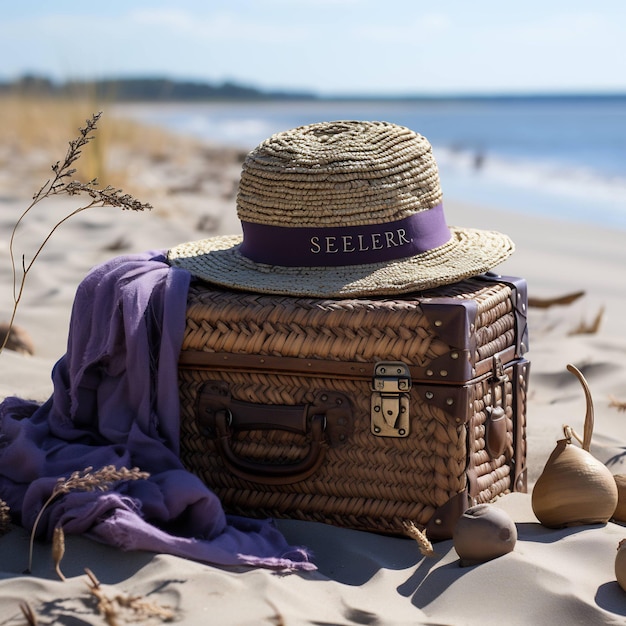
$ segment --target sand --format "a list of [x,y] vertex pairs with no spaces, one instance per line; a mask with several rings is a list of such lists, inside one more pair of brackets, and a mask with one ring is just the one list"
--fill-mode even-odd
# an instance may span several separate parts
[[[105,624],[87,585],[86,566],[98,577],[106,594],[136,596],[170,610],[176,624],[454,624],[625,624],[626,596],[615,581],[614,566],[617,545],[626,535],[626,528],[616,522],[554,531],[541,526],[532,513],[530,493],[506,495],[494,505],[503,508],[517,524],[518,540],[513,552],[476,567],[461,567],[451,540],[437,543],[435,557],[422,557],[415,542],[305,522],[279,520],[278,524],[290,543],[309,546],[319,571],[285,575],[262,569],[220,568],[171,556],[142,552],[125,553],[78,536],[68,536],[62,567],[67,580],[61,582],[55,573],[49,545],[37,544],[32,575],[23,574],[27,562],[28,536],[19,526],[0,539],[0,623],[24,624],[19,604],[27,599],[42,624]],[[582,290],[584,295],[571,304],[529,309],[531,378],[528,412],[529,493],[566,423],[582,432],[585,406],[582,390],[565,365],[573,362],[583,371],[592,389],[596,411],[592,452],[616,474],[625,473],[626,415],[611,404],[611,396],[626,401],[626,332],[624,321],[626,248],[622,232],[449,202],[445,206],[449,224],[501,230],[516,240],[517,252],[497,271],[527,278],[531,298],[547,299]],[[213,234],[240,232],[234,209],[234,190],[240,167],[236,152],[172,144],[171,158],[155,162],[138,154],[126,155],[144,199],[156,207],[150,213],[131,213],[109,208],[92,210],[68,221],[52,238],[29,277],[16,321],[33,338],[35,356],[6,351],[0,354],[0,397],[12,395],[43,401],[51,393],[50,372],[55,361],[64,353],[70,310],[77,285],[92,266],[117,254],[162,248]],[[0,180],[2,322],[10,316],[12,279],[6,249],[10,228],[42,181],[8,176],[5,170]],[[20,232],[18,252],[31,254],[54,222],[72,203],[58,197],[35,210]],[[592,321],[604,309],[599,326],[593,333],[569,334]],[[139,624],[161,624],[161,617],[144,615]],[[117,624],[137,615],[120,610]]]

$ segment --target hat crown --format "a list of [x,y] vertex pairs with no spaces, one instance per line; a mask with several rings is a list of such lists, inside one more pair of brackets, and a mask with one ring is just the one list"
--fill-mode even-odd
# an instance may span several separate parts
[[243,165],[237,198],[237,210],[240,221],[279,226],[307,227],[320,226],[339,226],[382,223],[400,220],[440,204],[442,196],[437,166],[428,140],[407,128],[386,122],[336,121],[307,125],[273,135],[249,153]]

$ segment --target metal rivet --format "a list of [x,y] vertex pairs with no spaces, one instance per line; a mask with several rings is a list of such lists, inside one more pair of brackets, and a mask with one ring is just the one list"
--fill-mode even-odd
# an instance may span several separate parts
[[434,394],[432,392],[428,391],[425,393],[425,397],[428,399],[432,399],[434,396]]
[[328,396],[325,394],[324,393],[321,397],[321,401],[326,402],[328,400]]
[[336,400],[336,404],[339,405],[341,405],[343,401],[342,400],[341,398],[337,398]]
[[440,320],[436,320],[434,323],[435,326],[437,327],[441,327],[443,324],[444,323]]
[[406,433],[405,429],[399,429],[399,431],[398,431],[400,435],[405,435]]
[[376,405],[375,407],[374,405],[374,411],[376,412],[380,412],[381,409],[380,406]]
[[434,523],[437,525],[442,525],[442,520],[439,518],[438,518],[434,520]]
[[442,370],[441,369],[440,374],[442,377],[446,377],[448,375],[448,371],[446,370]]
[[450,406],[454,404],[454,399],[452,398],[447,398],[446,400],[446,404]]
[[402,406],[401,408],[400,406],[400,413],[406,413],[406,407]]
[[393,415],[393,411],[392,410],[388,410],[387,413],[389,415]]
[[461,421],[461,419],[457,417],[455,420],[456,423],[460,423]]
[[425,371],[427,376],[431,376],[433,375],[433,371],[429,369]]
[[381,367],[380,369],[380,373],[384,374],[385,372],[386,374],[386,369],[385,367]]
[[380,433],[381,431],[380,427],[376,426],[374,428],[374,432],[376,433]]
[[260,361],[260,363],[265,363],[265,359],[261,358]]
[[458,359],[459,355],[459,353],[457,352],[452,352],[450,356],[451,356],[452,359]]

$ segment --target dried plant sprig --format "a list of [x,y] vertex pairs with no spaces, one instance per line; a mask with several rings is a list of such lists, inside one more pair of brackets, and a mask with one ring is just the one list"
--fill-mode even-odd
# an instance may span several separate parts
[[21,611],[25,618],[27,622],[28,626],[38,626],[38,621],[36,615],[30,604],[26,601],[22,601],[19,605]]
[[31,572],[34,540],[38,524],[44,512],[57,496],[74,491],[106,491],[118,483],[133,480],[147,479],[151,474],[135,468],[129,469],[125,467],[117,468],[112,464],[95,471],[90,467],[72,473],[69,478],[59,478],[49,497],[42,506],[34,522],[30,538],[28,567],[27,572]]
[[605,308],[601,307],[595,317],[589,322],[582,320],[580,322],[577,326],[567,333],[570,336],[588,334],[595,334],[599,331],[604,314]]
[[0,499],[0,537],[8,532],[9,532],[11,522],[10,509],[6,502]]
[[131,611],[133,615],[132,621],[144,623],[151,618],[159,618],[163,621],[172,621],[175,617],[174,612],[169,608],[150,601],[141,596],[135,596],[119,593],[112,595],[106,593],[97,577],[89,568],[84,568],[89,580],[87,584],[90,593],[98,600],[97,609],[104,618],[109,626],[119,626],[120,609],[126,609]]
[[549,308],[555,306],[562,306],[569,305],[585,295],[585,291],[577,291],[560,296],[544,298],[538,297],[528,297],[528,306],[535,308]]
[[421,554],[426,557],[432,557],[436,555],[432,544],[426,535],[426,530],[422,531],[412,522],[404,522],[403,524],[405,533],[416,541],[418,545]]
[[626,401],[620,400],[614,396],[610,395],[609,396],[609,407],[615,408],[619,411],[626,411]]
[[54,529],[52,553],[56,573],[62,581],[67,580],[59,567],[65,553],[65,535],[62,526],[59,526]]
[[[34,195],[31,203],[19,217],[12,230],[9,243],[9,249],[13,278],[13,310],[8,326],[8,331],[12,328],[23,293],[27,277],[37,259],[52,236],[61,225],[76,215],[91,208],[108,206],[120,208],[124,210],[141,211],[153,209],[150,204],[141,202],[130,195],[110,186],[99,188],[97,178],[85,183],[71,179],[77,170],[71,166],[80,158],[82,148],[95,138],[94,132],[103,112],[98,112],[85,122],[85,126],[79,129],[79,136],[70,142],[65,158],[52,165],[53,176]],[[21,255],[21,280],[18,281],[18,272],[16,267],[15,238],[19,226],[33,208],[46,198],[64,194],[69,196],[88,195],[89,201],[71,212],[56,223],[41,243],[28,263],[24,254]],[[7,343],[9,331],[0,347],[0,354]]]

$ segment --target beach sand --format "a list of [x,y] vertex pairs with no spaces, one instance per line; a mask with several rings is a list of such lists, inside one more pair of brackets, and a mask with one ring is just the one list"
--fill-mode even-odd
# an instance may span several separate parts
[[[305,522],[277,521],[289,542],[310,547],[319,571],[285,575],[262,569],[220,568],[175,557],[144,552],[124,553],[81,537],[68,536],[62,565],[67,581],[60,581],[55,573],[49,545],[37,543],[32,575],[24,575],[28,549],[28,534],[17,526],[0,539],[0,623],[24,624],[19,603],[28,600],[42,624],[104,624],[87,587],[86,567],[94,571],[107,593],[137,595],[172,610],[176,624],[453,624],[622,624],[626,622],[626,595],[615,582],[614,563],[619,540],[626,537],[626,528],[617,523],[553,530],[542,527],[533,515],[529,494],[508,494],[494,505],[506,510],[517,524],[518,539],[514,552],[479,566],[461,568],[451,540],[436,544],[434,558],[422,557],[415,542]],[[626,329],[623,323],[626,297],[624,233],[451,202],[445,202],[448,224],[502,230],[514,239],[518,250],[497,272],[527,278],[531,298],[546,299],[583,290],[584,295],[571,304],[529,310],[531,375],[528,410],[529,493],[566,423],[582,433],[586,405],[580,384],[565,370],[568,362],[579,366],[591,386],[596,412],[592,451],[615,474],[626,473],[626,415],[611,404],[610,396],[626,401]],[[34,357],[5,350],[0,356],[0,397],[11,395],[43,401],[51,394],[50,369],[64,352],[70,312],[76,287],[92,266],[119,254],[165,248],[187,240],[240,232],[234,208],[234,193],[242,156],[229,149],[206,148],[180,140],[171,144],[171,158],[150,160],[139,152],[119,157],[134,179],[140,199],[154,205],[152,212],[132,213],[110,208],[93,209],[68,221],[55,233],[30,274],[15,322],[33,338]],[[3,293],[0,320],[8,320],[11,310],[11,272],[6,251],[10,229],[42,181],[9,174],[5,168],[0,178],[0,232],[3,260],[0,264],[0,283]],[[66,214],[73,203],[57,197],[36,208],[19,232],[17,254],[32,254],[59,215]],[[570,333],[592,323],[602,309],[603,315],[595,333]],[[157,616],[142,618],[141,624],[162,623]]]

